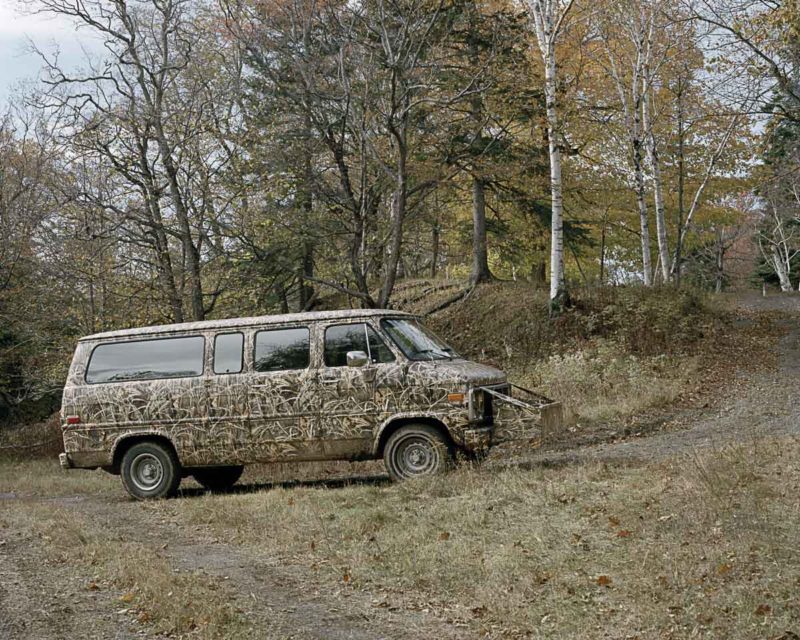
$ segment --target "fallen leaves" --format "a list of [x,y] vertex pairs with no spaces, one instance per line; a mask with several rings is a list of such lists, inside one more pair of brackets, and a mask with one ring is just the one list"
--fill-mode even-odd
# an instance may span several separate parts
[[603,587],[610,587],[613,581],[609,576],[605,575],[599,575],[596,580],[597,585]]
[[438,539],[440,541],[445,541],[450,539],[450,533],[446,531],[444,531],[439,534]]

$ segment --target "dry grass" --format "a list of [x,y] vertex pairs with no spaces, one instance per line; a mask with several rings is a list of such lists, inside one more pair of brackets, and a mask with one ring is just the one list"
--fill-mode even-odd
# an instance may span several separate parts
[[7,493],[25,496],[40,496],[57,497],[75,495],[99,494],[121,489],[119,478],[102,471],[74,470],[68,471],[62,470],[57,459],[50,458],[28,459],[8,459],[0,459],[0,493]]
[[468,357],[496,365],[507,372],[512,381],[535,388],[563,402],[569,417],[589,423],[627,417],[671,402],[698,385],[698,379],[708,374],[703,369],[725,368],[704,366],[719,358],[719,340],[730,321],[730,316],[718,307],[715,300],[695,292],[633,287],[617,287],[575,292],[573,306],[558,318],[548,318],[546,293],[521,283],[499,283],[478,287],[468,298],[430,319],[430,323]]
[[771,638],[800,624],[800,557],[800,502],[799,441],[789,440],[731,449],[642,468],[611,468],[600,463],[559,470],[460,471],[447,478],[388,487],[360,486],[334,490],[313,488],[279,489],[255,494],[203,497],[196,500],[165,502],[159,506],[188,526],[208,525],[219,537],[251,548],[257,553],[309,568],[321,582],[378,593],[385,606],[429,608],[491,637],[574,638],[578,637],[643,638],[666,637]]
[[[636,468],[593,463],[561,468],[461,469],[445,477],[397,485],[363,483],[335,489],[304,485],[243,494],[209,495],[124,507],[131,525],[139,518],[170,524],[150,542],[132,542],[110,521],[92,520],[77,503],[66,509],[56,501],[6,501],[2,518],[13,527],[32,531],[53,559],[73,564],[100,583],[119,590],[127,607],[158,631],[202,637],[256,637],[233,605],[233,584],[199,573],[177,573],[159,545],[176,525],[184,536],[197,535],[242,549],[243,553],[299,569],[320,589],[333,593],[365,591],[378,607],[431,610],[444,619],[463,625],[479,638],[777,638],[800,625],[800,501],[800,439],[782,439],[741,445]],[[63,474],[49,465],[0,466],[3,483],[13,476],[23,494],[45,493],[67,478],[92,474]],[[91,485],[96,492],[108,491],[108,483]],[[111,501],[103,511],[116,512]]]
[[63,442],[59,416],[55,414],[43,422],[24,424],[14,427],[0,427],[0,456],[11,459],[31,459],[45,457],[57,458],[58,454],[63,452]]
[[30,538],[30,554],[39,554],[40,544],[46,558],[57,563],[71,564],[87,576],[86,589],[114,591],[113,605],[118,614],[121,608],[130,618],[158,633],[201,638],[245,637],[249,628],[233,604],[230,588],[220,580],[198,572],[177,572],[159,547],[127,540],[116,532],[111,522],[98,521],[81,514],[80,508],[64,508],[53,502],[9,502],[3,514],[4,526],[22,531]]
[[574,417],[597,421],[635,414],[643,410],[668,404],[676,400],[687,388],[697,374],[698,366],[697,359],[689,356],[666,356],[644,357],[621,353],[616,346],[603,341],[598,346],[551,357],[540,363],[529,373],[521,374],[522,379],[563,404]]

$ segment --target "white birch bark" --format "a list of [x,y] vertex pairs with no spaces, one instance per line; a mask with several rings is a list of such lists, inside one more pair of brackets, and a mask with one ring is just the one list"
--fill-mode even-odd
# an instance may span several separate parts
[[771,248],[772,250],[772,254],[770,262],[774,268],[775,272],[779,279],[780,286],[782,292],[791,292],[793,288],[789,276],[789,265],[785,262],[785,257],[780,250],[777,244],[773,244]]
[[558,302],[565,292],[563,252],[563,203],[561,142],[559,117],[557,101],[557,70],[556,45],[564,24],[574,0],[527,0],[533,20],[534,30],[544,65],[546,110],[550,166],[551,198],[552,219],[551,224],[550,291],[550,302]]
[[[646,30],[648,23],[645,17],[643,8],[637,5],[612,6],[612,13],[608,15],[610,27],[604,31],[603,37],[611,75],[614,81],[623,111],[626,132],[628,140],[633,185],[639,217],[642,260],[642,273],[645,286],[651,286],[653,272],[650,245],[649,219],[646,201],[646,184],[644,170],[643,148],[645,144],[645,129],[642,122],[643,87],[645,86],[644,72],[649,62],[650,51]],[[632,43],[635,54],[630,63],[629,76],[623,70],[624,55],[617,52],[613,39],[617,37],[621,18],[623,29]],[[623,12],[622,16],[618,15],[619,10]]]
[[775,203],[769,202],[769,212],[771,219],[772,227],[769,231],[763,230],[757,236],[758,244],[765,261],[771,266],[779,281],[782,292],[791,292],[793,288],[791,281],[791,262],[800,251],[793,249],[796,243],[794,239],[795,219],[782,215]]
[[646,133],[646,144],[648,159],[652,173],[651,178],[653,186],[656,226],[656,231],[658,246],[660,275],[663,283],[668,283],[670,272],[670,259],[668,243],[663,192],[663,183],[656,139],[653,129],[652,102],[650,79],[648,78],[645,83],[642,106],[643,120],[643,126]]

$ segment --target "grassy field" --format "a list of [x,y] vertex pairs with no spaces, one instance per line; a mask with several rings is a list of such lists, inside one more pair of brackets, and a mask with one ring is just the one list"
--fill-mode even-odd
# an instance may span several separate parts
[[[0,573],[29,581],[21,618],[70,619],[47,637],[76,637],[88,626],[98,638],[114,636],[123,618],[131,632],[191,638],[348,638],[351,623],[369,633],[352,637],[421,638],[737,638],[797,640],[800,634],[800,439],[757,432],[756,425],[770,423],[795,407],[786,390],[795,384],[794,336],[776,351],[777,327],[756,315],[732,331],[731,315],[693,296],[603,291],[600,298],[578,298],[575,309],[554,323],[540,321],[530,300],[506,286],[483,287],[436,319],[436,328],[468,356],[497,364],[520,380],[568,402],[571,412],[570,437],[590,436],[608,423],[607,443],[624,433],[624,423],[650,411],[701,408],[700,422],[725,413],[736,430],[724,445],[698,452],[680,431],[671,432],[671,445],[631,460],[561,449],[558,466],[494,456],[482,467],[462,467],[442,478],[391,486],[378,462],[248,467],[238,492],[208,495],[186,479],[181,498],[142,504],[127,499],[118,479],[99,471],[60,471],[53,452],[28,449],[28,440],[50,442],[59,429],[56,423],[5,438],[21,452],[48,454],[44,459],[0,459]],[[47,606],[43,600],[64,581],[72,585]],[[99,609],[85,609],[87,594],[106,597]],[[747,374],[738,373],[742,353],[748,353]],[[338,634],[327,630],[332,617],[339,621]],[[4,602],[0,580],[0,637]]]
[[[0,527],[29,529],[52,560],[76,562],[87,578],[119,589],[149,629],[203,637],[259,637],[232,603],[236,581],[220,583],[201,573],[176,573],[160,545],[181,544],[155,529],[151,538],[131,540],[113,514],[124,510],[129,518],[170,523],[176,529],[241,550],[247,556],[297,568],[318,587],[333,592],[362,592],[384,608],[402,611],[426,610],[469,632],[470,637],[509,638],[776,638],[800,627],[800,439],[775,439],[634,467],[589,463],[560,468],[463,468],[443,478],[392,486],[380,481],[333,488],[323,486],[271,487],[233,495],[202,495],[146,504],[125,501],[117,479],[100,473],[62,472],[48,461],[0,464],[0,493],[23,492],[28,499],[5,501]],[[78,493],[91,496],[83,506],[51,499]]]

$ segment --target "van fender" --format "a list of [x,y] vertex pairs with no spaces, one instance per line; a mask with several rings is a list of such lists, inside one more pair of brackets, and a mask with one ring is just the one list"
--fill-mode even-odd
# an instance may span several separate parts
[[111,449],[111,458],[112,464],[116,457],[118,448],[126,441],[132,438],[140,438],[150,436],[156,436],[166,439],[173,447],[180,460],[180,455],[174,441],[165,430],[150,428],[142,430],[127,431],[117,436]]
[[454,440],[447,417],[439,413],[413,411],[415,412],[405,412],[394,414],[382,422],[375,431],[372,449],[372,456],[378,456],[382,437],[386,430],[398,422],[408,423],[412,423],[416,421],[422,421],[429,424],[434,422],[442,426],[450,439]]

